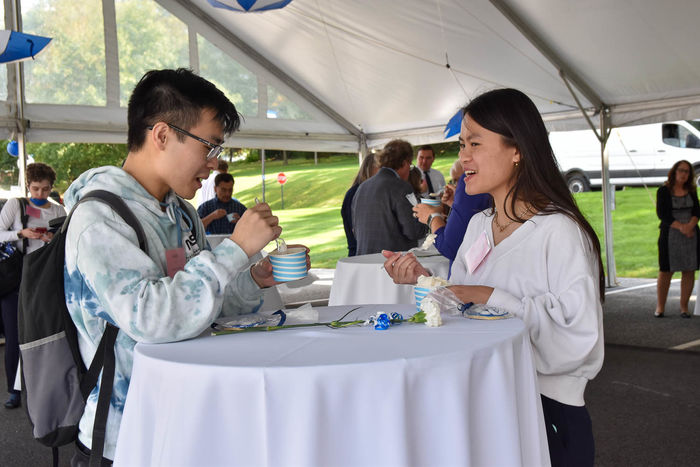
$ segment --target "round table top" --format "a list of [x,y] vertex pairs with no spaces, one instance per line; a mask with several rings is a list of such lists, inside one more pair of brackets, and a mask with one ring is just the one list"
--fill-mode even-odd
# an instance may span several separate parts
[[[466,352],[472,352],[518,336],[524,331],[524,324],[518,319],[492,321],[474,320],[458,316],[445,316],[441,327],[432,328],[420,323],[405,323],[393,325],[386,331],[375,330],[370,326],[357,326],[335,329],[324,326],[284,329],[273,331],[245,332],[209,337],[171,344],[138,344],[135,351],[143,358],[165,364],[241,367],[288,367],[359,364],[388,361],[398,359],[425,359],[452,354],[458,358]],[[364,305],[349,314],[343,321],[364,319],[379,311],[403,313],[404,318],[408,318],[416,311],[413,305]],[[354,307],[350,306],[318,307],[320,320],[326,322],[339,318]]]

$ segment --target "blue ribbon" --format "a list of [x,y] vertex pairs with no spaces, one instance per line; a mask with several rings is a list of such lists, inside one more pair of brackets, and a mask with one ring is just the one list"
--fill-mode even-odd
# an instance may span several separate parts
[[376,318],[375,330],[386,330],[390,327],[391,323],[389,318],[386,313],[380,313]]

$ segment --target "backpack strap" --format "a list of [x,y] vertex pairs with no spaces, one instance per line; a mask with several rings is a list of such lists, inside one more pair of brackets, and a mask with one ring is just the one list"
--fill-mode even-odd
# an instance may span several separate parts
[[[17,198],[19,202],[21,211],[21,217],[22,228],[25,229],[27,228],[28,216],[26,212],[27,207],[28,203],[26,198]],[[23,237],[23,253],[26,255],[28,246],[28,239]]]
[[[115,369],[115,357],[114,348],[119,328],[108,322],[90,366],[81,383],[81,392],[85,401],[96,384],[101,370],[102,370],[102,377],[92,434],[92,441],[89,467],[99,467],[102,460],[106,435],[106,426],[109,410],[109,405],[112,393]],[[75,204],[61,227],[61,233],[65,235],[71,218],[77,207],[80,203],[90,200],[96,200],[106,203],[136,232],[140,249],[148,253],[146,238],[141,224],[122,198],[110,192],[103,190],[96,190],[88,193]]]
[[78,205],[89,200],[99,200],[110,206],[136,233],[138,240],[140,249],[147,253],[148,251],[145,234],[140,223],[129,207],[126,204],[122,198],[106,190],[95,190],[88,193],[75,204],[69,214],[62,223],[61,230],[63,234],[67,230],[70,220]]
[[[114,348],[119,328],[108,323],[100,343],[104,350],[102,357],[104,369],[99,394],[92,435],[92,441],[89,467],[100,467],[103,455],[106,435],[106,425],[113,386],[115,367],[115,357]],[[95,358],[91,366],[91,370],[94,363]]]

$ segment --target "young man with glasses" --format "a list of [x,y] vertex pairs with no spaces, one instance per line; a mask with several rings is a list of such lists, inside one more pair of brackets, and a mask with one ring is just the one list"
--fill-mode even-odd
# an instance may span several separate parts
[[[255,311],[261,304],[262,288],[274,285],[269,262],[262,261],[246,269],[249,258],[281,234],[281,227],[267,204],[262,203],[248,209],[238,222],[234,233],[213,250],[209,250],[202,224],[194,208],[181,198],[190,199],[215,167],[224,138],[239,128],[239,117],[234,105],[213,84],[185,69],[149,71],[137,84],[128,103],[128,154],[123,168],[103,167],[87,171],[72,184],[64,196],[69,209],[86,194],[96,189],[107,190],[120,195],[138,219],[146,236],[148,255],[140,249],[134,230],[106,204],[94,201],[79,204],[71,220],[66,240],[65,271],[65,294],[67,307],[77,327],[81,354],[86,365],[91,363],[107,321],[120,328],[115,347],[116,367],[103,456],[108,460],[113,459],[120,421],[128,389],[133,360],[133,348],[137,342],[158,343],[182,340],[200,335],[219,316]],[[80,424],[79,444],[73,461],[80,466],[91,447],[98,387],[92,391]]]

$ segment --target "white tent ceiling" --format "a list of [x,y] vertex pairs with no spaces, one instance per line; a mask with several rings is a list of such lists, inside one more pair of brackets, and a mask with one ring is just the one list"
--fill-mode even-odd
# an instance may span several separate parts
[[[445,124],[461,105],[485,90],[505,86],[518,88],[532,97],[551,129],[571,129],[588,127],[561,75],[565,75],[589,113],[608,106],[613,126],[700,117],[700,62],[698,58],[700,2],[693,0],[671,0],[664,2],[639,0],[295,0],[284,9],[262,13],[244,14],[214,8],[205,0],[156,0],[159,4],[299,104],[312,118],[305,120],[268,119],[263,115],[246,119],[241,132],[229,142],[235,146],[289,149],[356,151],[363,139],[370,148],[380,146],[389,139],[400,136],[415,143],[440,142]],[[28,141],[125,141],[126,113],[120,106],[82,107],[29,104],[24,105]],[[2,120],[11,131],[17,115],[10,105]]]
[[281,79],[300,87],[336,113],[343,128],[366,133],[369,146],[378,146],[391,137],[408,137],[414,142],[442,141],[442,131],[448,118],[469,99],[490,88],[506,86],[519,88],[532,97],[553,129],[585,128],[586,124],[559,72],[563,69],[577,89],[583,105],[588,108],[610,107],[613,126],[700,116],[700,61],[698,57],[700,2],[689,0],[654,2],[643,0],[594,1],[560,0],[353,0],[296,0],[282,10],[262,14],[244,15],[212,9],[206,0],[193,0],[189,9],[216,22],[271,63]]

